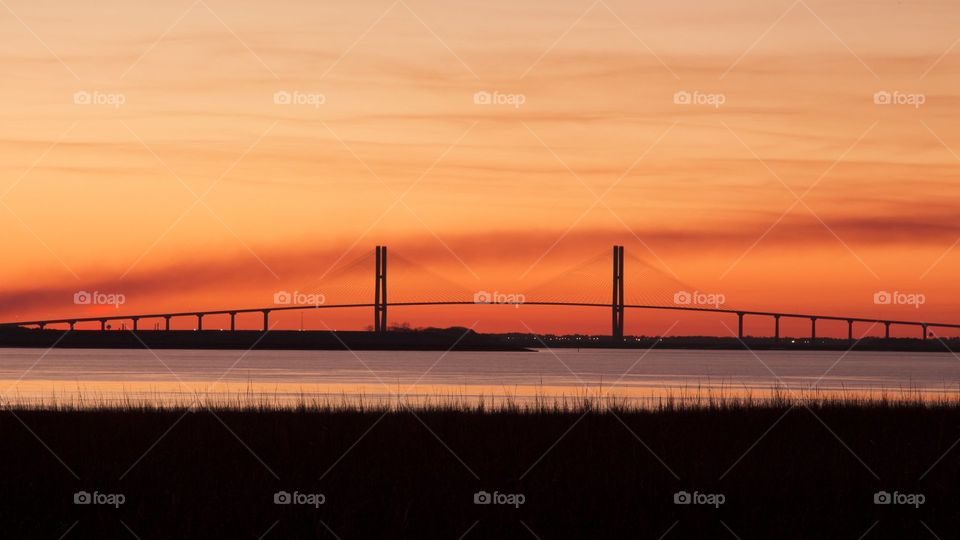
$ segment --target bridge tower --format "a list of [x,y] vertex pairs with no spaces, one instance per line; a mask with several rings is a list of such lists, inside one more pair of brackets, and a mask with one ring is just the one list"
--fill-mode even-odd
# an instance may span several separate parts
[[375,273],[376,277],[374,311],[374,330],[377,332],[385,332],[387,328],[387,246],[376,246],[376,250],[375,259],[376,269]]
[[624,250],[623,246],[615,246],[613,248],[613,276],[612,299],[611,307],[612,311],[612,335],[614,339],[622,340],[624,328]]

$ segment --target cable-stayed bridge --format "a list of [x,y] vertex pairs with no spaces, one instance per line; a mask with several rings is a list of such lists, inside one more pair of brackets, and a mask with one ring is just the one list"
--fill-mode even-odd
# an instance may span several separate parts
[[[391,307],[453,306],[514,303],[535,306],[578,307],[611,310],[611,337],[622,340],[627,311],[646,310],[711,313],[737,317],[737,337],[744,338],[744,317],[760,317],[772,319],[774,323],[773,339],[780,339],[780,319],[800,319],[810,321],[810,339],[817,339],[817,321],[846,321],[848,330],[847,339],[853,340],[854,324],[884,325],[884,338],[890,338],[890,328],[895,325],[917,327],[923,339],[927,339],[929,328],[960,329],[960,324],[917,320],[883,319],[827,314],[748,310],[705,305],[686,305],[665,299],[663,291],[654,291],[651,296],[641,296],[638,302],[626,301],[625,252],[623,246],[613,246],[609,279],[594,280],[610,288],[610,302],[591,301],[587,298],[556,298],[546,291],[538,295],[537,288],[531,290],[533,299],[496,298],[486,292],[474,293],[471,298],[447,292],[429,300],[404,297],[401,291],[399,299],[390,300],[389,292],[396,295],[396,288],[388,289],[388,251],[386,246],[376,246],[374,253],[374,298],[372,302],[346,302],[285,305],[282,298],[271,306],[246,308],[121,314],[106,316],[55,318],[0,323],[1,328],[45,328],[51,325],[67,325],[72,331],[79,323],[99,323],[100,330],[106,331],[112,322],[132,322],[132,331],[141,331],[141,320],[163,321],[161,331],[169,331],[172,318],[193,318],[196,330],[204,330],[205,317],[229,315],[231,331],[237,331],[237,315],[258,314],[262,319],[262,331],[269,331],[271,314],[291,311],[371,309],[373,317],[373,331],[379,333],[388,332],[388,314]],[[560,277],[576,282],[575,292],[587,290],[581,278],[592,274],[581,270],[607,257],[603,253],[564,273]],[[445,281],[443,277],[418,268],[417,274],[435,284]],[[362,258],[340,271],[355,270],[367,260]],[[347,293],[355,297],[360,290],[355,286],[347,288]],[[545,291],[550,288],[548,283],[540,288]]]

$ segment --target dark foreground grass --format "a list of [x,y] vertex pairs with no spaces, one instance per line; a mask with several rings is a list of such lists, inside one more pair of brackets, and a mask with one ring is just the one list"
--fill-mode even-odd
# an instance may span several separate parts
[[[473,408],[447,408],[340,410],[309,407],[291,410],[181,409],[161,410],[148,408],[65,410],[10,408],[0,413],[3,538],[466,538],[739,538],[743,540],[778,538],[958,538],[960,520],[960,408],[955,404],[813,402],[808,404],[781,403],[668,407],[650,411],[585,407],[490,411]],[[474,504],[478,492],[523,495],[521,505]],[[323,504],[274,504],[277,491],[293,494],[323,494]],[[122,494],[120,507],[73,502],[78,491],[97,495]],[[907,502],[909,494],[922,494],[922,505],[874,504],[878,490]],[[683,491],[717,502],[723,497],[721,505],[675,504],[675,493]]]

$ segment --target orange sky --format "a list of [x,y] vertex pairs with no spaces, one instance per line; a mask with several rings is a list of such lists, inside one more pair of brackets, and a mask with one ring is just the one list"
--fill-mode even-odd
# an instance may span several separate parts
[[[947,2],[742,1],[719,4],[689,1],[431,2],[415,0],[342,3],[186,1],[151,3],[108,1],[64,5],[9,0],[0,12],[0,116],[0,219],[5,257],[0,273],[0,319],[13,320],[119,311],[73,303],[75,291],[122,292],[125,312],[267,306],[277,290],[321,292],[330,300],[371,301],[372,263],[353,271],[325,273],[359,258],[379,242],[429,272],[392,276],[391,298],[469,297],[482,290],[607,301],[609,246],[622,243],[628,252],[627,299],[667,301],[685,289],[725,295],[727,306],[960,322],[957,287],[960,126],[960,11]],[[609,331],[609,312],[483,306],[460,310],[394,310],[392,320],[417,325],[477,324],[480,330]],[[673,314],[628,314],[627,332],[659,335],[678,319]],[[358,328],[369,324],[369,312],[306,318],[309,327]],[[670,333],[727,333],[717,317],[685,317]],[[875,304],[878,291],[924,295],[920,306]],[[501,104],[475,103],[476,92],[487,92]],[[756,321],[748,332],[770,332],[769,321]],[[823,334],[843,335],[846,328],[825,324]],[[876,92],[888,92],[894,104],[875,103]],[[299,315],[282,318],[282,327],[298,327]],[[594,259],[580,274],[555,277]],[[678,91],[700,103],[675,103]]]

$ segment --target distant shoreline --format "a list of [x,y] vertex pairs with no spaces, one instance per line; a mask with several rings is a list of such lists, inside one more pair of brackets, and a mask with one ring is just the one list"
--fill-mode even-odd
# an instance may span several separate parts
[[425,350],[489,351],[493,352],[526,351],[542,348],[618,348],[635,349],[752,350],[915,352],[949,352],[960,349],[960,339],[868,338],[853,341],[831,338],[774,338],[690,336],[666,337],[628,336],[620,340],[607,336],[585,335],[541,335],[516,333],[484,334],[461,328],[402,330],[380,333],[368,331],[320,331],[272,330],[266,333],[258,330],[225,331],[219,330],[142,330],[134,332],[127,330],[42,330],[18,328],[0,330],[0,348],[154,349],[243,350],[393,350],[400,351]]

